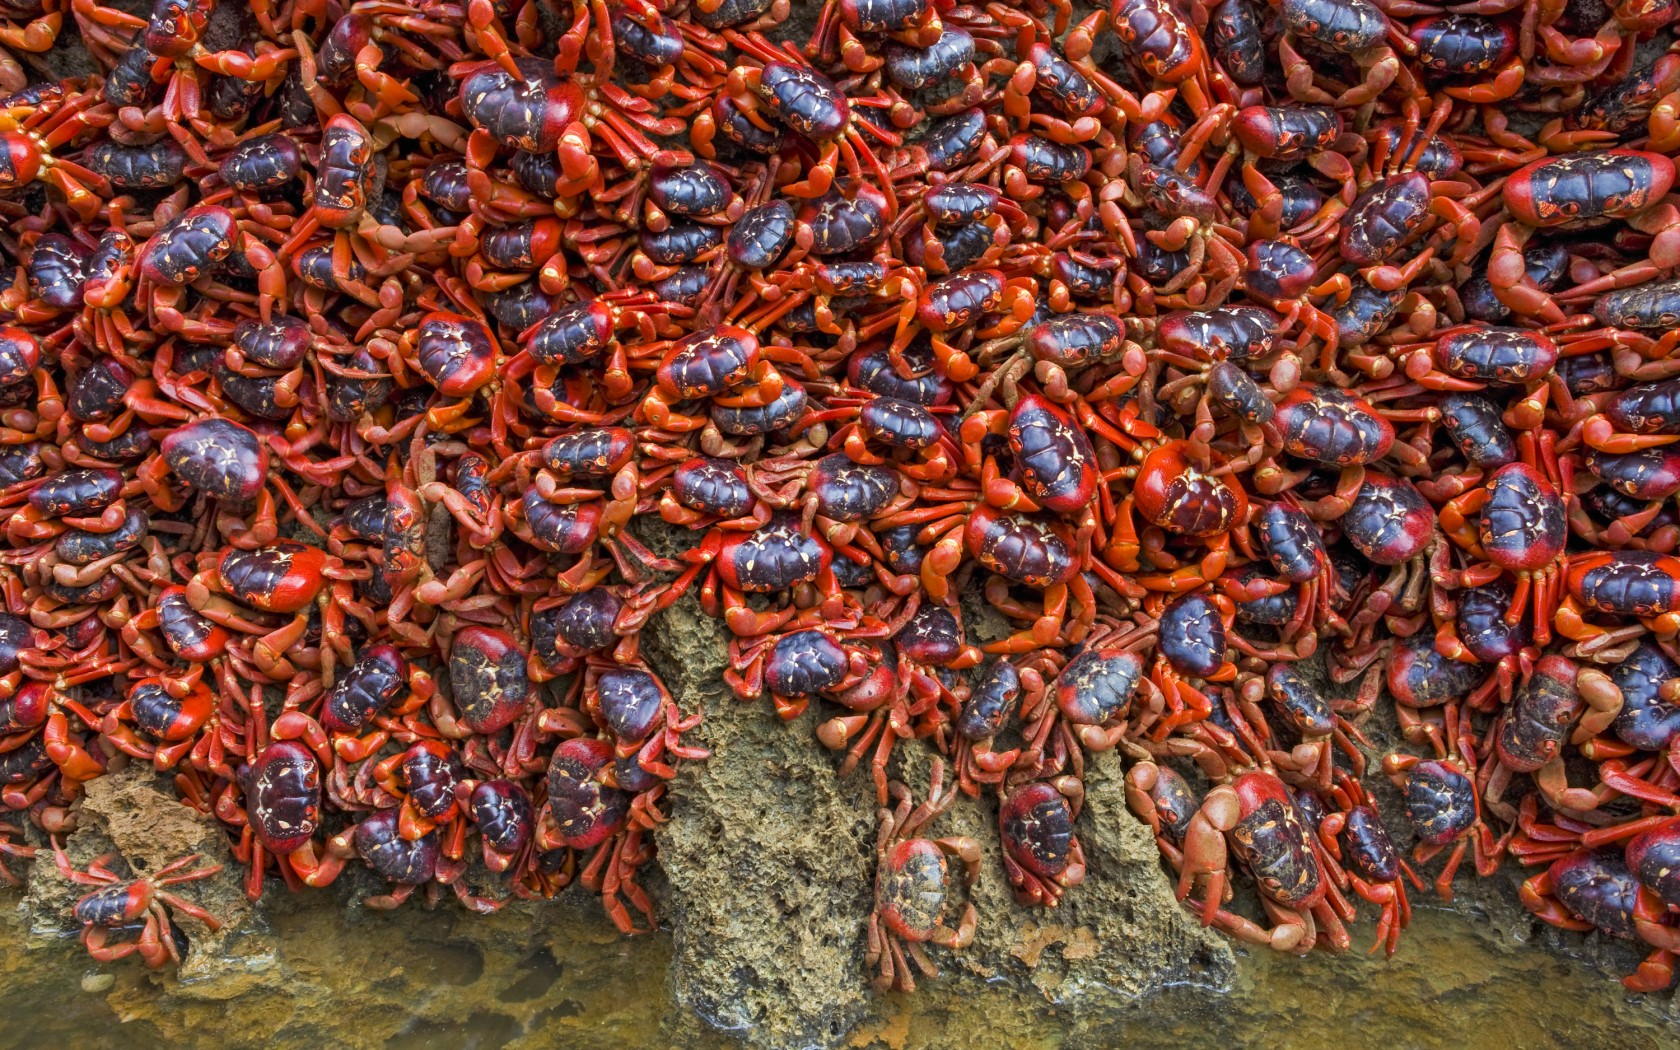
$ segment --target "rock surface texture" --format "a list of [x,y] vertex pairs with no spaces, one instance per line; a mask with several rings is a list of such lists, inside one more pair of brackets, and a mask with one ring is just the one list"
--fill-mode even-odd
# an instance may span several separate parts
[[[241,889],[242,868],[233,861],[225,833],[213,821],[182,804],[160,783],[149,766],[138,764],[88,783],[78,812],[79,827],[66,841],[65,852],[76,869],[85,870],[89,862],[102,857],[115,874],[141,877],[187,855],[203,858],[190,867],[223,865],[215,877],[169,887],[170,891],[209,911],[222,925],[215,931],[191,916],[177,916],[190,945],[180,973],[183,983],[203,987],[220,983],[234,972],[226,963],[255,916]],[[49,849],[43,849],[30,874],[26,903],[36,930],[49,934],[71,928],[70,908],[95,886],[78,884],[58,873]],[[244,988],[236,979],[219,997],[236,995]]]
[[[814,737],[818,705],[787,725],[765,703],[739,704],[721,683],[728,632],[685,597],[642,640],[649,661],[679,696],[704,699],[708,718],[697,735],[714,753],[706,763],[685,766],[673,789],[673,822],[661,833],[659,862],[671,884],[665,907],[674,930],[673,995],[705,1023],[765,1046],[838,1046],[872,1007],[864,959],[864,927],[873,899],[876,824],[875,789],[865,769],[837,778],[838,755],[827,753]],[[1100,1014],[1173,983],[1227,984],[1235,961],[1227,942],[1199,928],[1174,900],[1151,837],[1125,808],[1118,757],[1103,754],[1087,767],[1087,799],[1079,829],[1087,860],[1087,878],[1055,909],[1020,908],[1012,899],[997,843],[995,798],[961,799],[929,829],[932,835],[969,835],[983,845],[982,875],[972,894],[980,922],[975,944],[959,953],[932,952],[950,980],[1002,980],[1036,992],[1074,1014]],[[927,748],[913,742],[895,749],[893,773],[924,797],[929,775]]]

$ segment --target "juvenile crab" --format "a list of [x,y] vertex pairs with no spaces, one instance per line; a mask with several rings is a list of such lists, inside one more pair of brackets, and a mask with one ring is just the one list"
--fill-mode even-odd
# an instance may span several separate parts
[[[138,953],[149,968],[156,969],[182,960],[169,908],[177,910],[201,921],[214,932],[222,924],[206,910],[165,889],[169,886],[213,877],[222,870],[221,864],[182,871],[203,857],[197,854],[183,857],[157,870],[151,876],[126,881],[109,868],[116,855],[107,855],[93,860],[85,871],[77,871],[59,843],[54,840],[54,857],[60,875],[74,883],[100,887],[80,898],[72,908],[73,916],[83,924],[82,942],[95,961],[110,962]],[[114,944],[108,943],[113,930],[131,927],[138,923],[141,928],[137,939]]]
[[961,861],[963,889],[971,889],[980,876],[980,845],[969,837],[951,837],[934,840],[918,837],[918,833],[947,809],[956,795],[944,788],[944,761],[933,758],[928,799],[916,807],[911,790],[896,780],[888,787],[896,807],[879,809],[875,902],[868,924],[867,968],[877,972],[873,982],[878,990],[915,991],[911,962],[928,978],[936,978],[940,972],[923,947],[927,942],[956,951],[973,942],[978,917],[973,901],[966,902],[955,930],[943,924],[948,892],[946,857]]

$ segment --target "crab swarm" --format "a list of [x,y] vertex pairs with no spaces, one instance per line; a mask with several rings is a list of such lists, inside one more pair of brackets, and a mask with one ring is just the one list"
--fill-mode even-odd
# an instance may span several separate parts
[[[964,886],[1005,877],[1023,904],[1053,906],[1084,877],[1079,831],[1086,754],[1118,749],[1129,797],[1201,922],[1282,952],[1343,951],[1361,911],[1393,953],[1426,872],[1446,898],[1458,869],[1532,864],[1522,900],[1547,922],[1638,941],[1651,953],[1628,986],[1666,987],[1680,934],[1680,236],[1672,155],[1680,145],[1680,61],[1673,0],[1496,0],[1448,9],[1408,0],[1120,0],[1110,9],[933,0],[827,0],[794,29],[788,0],[158,2],[147,17],[88,1],[20,0],[0,10],[0,519],[1,856],[51,851],[67,876],[98,887],[74,909],[96,957],[180,958],[176,913],[217,921],[171,887],[215,874],[186,857],[139,881],[65,855],[83,785],[121,764],[148,764],[225,829],[253,900],[268,886],[319,887],[358,864],[387,884],[371,907],[450,893],[480,912],[581,884],[630,933],[657,921],[637,874],[654,856],[670,778],[708,755],[692,738],[703,713],[668,689],[637,651],[649,619],[689,592],[731,631],[727,685],[742,701],[766,700],[876,786],[881,827],[867,963],[878,985],[906,988],[977,931]],[[927,837],[958,793],[995,796],[1004,868],[988,871],[973,839]],[[897,747],[937,752],[926,793],[888,779]],[[1361,727],[1383,705],[1399,721],[1404,750],[1371,757]],[[685,542],[650,550],[627,524],[656,513]],[[1376,812],[1371,777],[1393,779],[1405,812]],[[1007,627],[970,639],[963,598]]]

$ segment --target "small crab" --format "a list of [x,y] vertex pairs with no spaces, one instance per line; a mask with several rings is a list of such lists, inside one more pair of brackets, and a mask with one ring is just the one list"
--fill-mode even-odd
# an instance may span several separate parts
[[[90,863],[85,872],[75,870],[61,846],[54,842],[55,861],[61,875],[74,883],[99,887],[76,901],[71,913],[83,926],[82,942],[94,959],[105,963],[138,953],[150,969],[181,961],[181,950],[169,912],[172,908],[197,918],[212,930],[220,929],[221,923],[207,911],[164,889],[171,885],[210,878],[223,870],[219,864],[188,871],[181,871],[202,858],[198,853],[175,860],[150,876],[127,881],[108,868],[116,855],[101,856]],[[115,931],[132,929],[136,924],[141,928],[136,940],[113,944],[107,942]]]
[[878,972],[873,983],[878,990],[914,991],[915,983],[909,960],[927,977],[936,978],[940,972],[922,946],[926,942],[957,950],[972,943],[978,921],[975,905],[968,901],[955,930],[942,923],[948,894],[946,855],[962,861],[964,890],[972,888],[979,876],[980,850],[973,838],[953,837],[934,840],[915,836],[920,830],[946,810],[956,795],[943,785],[944,762],[934,758],[927,801],[916,807],[910,788],[893,781],[889,790],[897,808],[879,810],[875,904],[868,922],[867,967]]

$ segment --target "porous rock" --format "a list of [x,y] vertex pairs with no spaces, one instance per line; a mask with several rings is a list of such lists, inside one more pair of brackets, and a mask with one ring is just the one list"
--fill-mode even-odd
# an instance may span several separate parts
[[[648,626],[641,650],[687,712],[703,704],[707,719],[692,737],[714,751],[707,763],[686,765],[671,789],[671,823],[661,832],[659,862],[671,886],[665,907],[676,941],[670,981],[676,1002],[711,1027],[732,1032],[754,1047],[842,1046],[856,1025],[874,1032],[903,1005],[898,997],[872,994],[865,968],[864,927],[873,899],[877,795],[866,767],[843,778],[835,775],[842,756],[826,752],[814,736],[821,703],[788,724],[777,717],[767,699],[741,704],[722,682],[729,642],[727,628],[686,596]],[[1234,973],[1234,957],[1226,941],[1202,929],[1174,899],[1151,835],[1125,808],[1121,760],[1112,754],[1095,756],[1086,770],[1087,799],[1078,827],[1087,862],[1087,878],[1054,909],[1018,906],[1004,875],[996,827],[997,799],[961,797],[926,833],[971,836],[982,845],[982,875],[972,895],[980,919],[974,945],[958,953],[932,950],[948,982],[1011,981],[1074,1017],[1097,1019],[1171,983],[1226,985]],[[890,772],[925,798],[931,750],[922,742],[897,746]]]
[[[210,912],[222,925],[216,930],[177,909],[170,914],[188,938],[188,948],[180,972],[184,987],[190,987],[194,996],[212,999],[232,998],[250,987],[248,967],[228,965],[232,961],[268,953],[260,935],[251,927],[253,913],[239,883],[243,870],[232,858],[225,832],[209,817],[180,802],[149,765],[132,763],[86,784],[76,810],[78,828],[65,842],[65,853],[79,871],[96,858],[106,857],[106,866],[119,875],[144,876],[186,855],[200,857],[187,870],[220,864],[223,870],[210,878],[172,885],[168,891]],[[73,882],[59,874],[48,848],[43,848],[30,873],[27,902],[36,934],[48,934],[76,928],[70,910],[77,900],[96,887]]]

